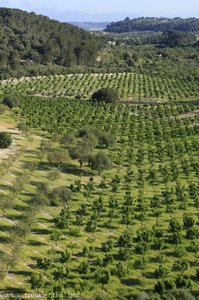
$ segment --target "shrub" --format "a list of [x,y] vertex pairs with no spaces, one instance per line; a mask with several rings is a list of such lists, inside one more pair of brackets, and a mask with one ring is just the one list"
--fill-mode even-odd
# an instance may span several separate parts
[[12,143],[12,140],[11,135],[5,132],[0,132],[0,149],[4,149],[9,147]]
[[118,101],[119,99],[119,97],[117,93],[114,89],[110,88],[103,88],[93,93],[92,98],[93,101],[104,102],[109,103],[113,103]]
[[14,95],[6,95],[4,98],[2,103],[5,105],[6,105],[11,109],[14,107],[18,106],[19,102],[19,99]]

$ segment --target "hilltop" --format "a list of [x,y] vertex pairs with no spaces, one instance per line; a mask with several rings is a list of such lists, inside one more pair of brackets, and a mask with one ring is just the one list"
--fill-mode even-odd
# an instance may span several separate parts
[[33,73],[38,75],[39,71],[38,68],[44,66],[65,67],[88,66],[93,66],[100,46],[100,43],[98,39],[85,31],[70,24],[62,23],[58,21],[52,20],[47,17],[33,13],[28,13],[24,11],[16,9],[0,8],[0,70],[1,74],[8,74],[12,76],[21,75],[31,75],[30,70],[34,69]]
[[152,17],[142,17],[138,18],[133,18],[135,19],[125,18],[123,21],[113,22],[109,25],[108,24],[106,30],[104,31],[111,32],[122,32],[143,31],[150,31],[159,32],[167,30],[189,31],[194,32],[198,32],[199,30],[199,19],[195,18],[189,18],[185,19],[177,17],[175,18],[168,18],[160,17],[162,18]]

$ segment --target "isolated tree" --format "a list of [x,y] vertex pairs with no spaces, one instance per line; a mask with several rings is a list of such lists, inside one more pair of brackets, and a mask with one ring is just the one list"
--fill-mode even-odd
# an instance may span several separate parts
[[62,233],[61,232],[60,230],[56,229],[54,230],[53,230],[50,236],[50,239],[55,242],[56,247],[58,243],[58,242],[61,238]]
[[37,267],[41,269],[44,269],[45,271],[50,268],[51,268],[52,264],[52,260],[47,258],[38,258],[37,261]]
[[103,146],[103,147],[107,148],[115,143],[115,139],[114,135],[111,134],[107,132],[101,132],[99,135],[98,140],[99,138],[99,145]]
[[90,141],[94,148],[98,143],[98,139],[101,133],[100,132],[97,128],[87,127],[82,129],[81,129],[78,134],[78,137],[83,138],[85,140],[86,140]]
[[186,229],[190,228],[194,226],[195,222],[194,218],[191,216],[184,214],[183,216],[183,220],[184,226]]
[[179,271],[181,272],[181,276],[189,267],[189,262],[185,260],[181,260],[181,259],[177,261],[173,264],[173,268],[175,271]]
[[52,147],[52,145],[51,141],[47,140],[48,139],[44,139],[42,140],[41,140],[40,144],[40,148],[43,153],[50,151]]
[[0,149],[4,149],[9,147],[12,143],[12,139],[10,134],[5,132],[0,132]]
[[58,216],[54,219],[54,220],[56,228],[61,229],[66,229],[68,226],[68,218],[64,215],[60,215]]
[[97,279],[98,282],[102,284],[102,289],[104,289],[104,285],[109,283],[111,280],[111,275],[109,270],[102,270],[102,271],[97,273],[96,275]]
[[91,98],[93,101],[100,102],[113,103],[118,101],[119,99],[119,97],[117,93],[114,89],[110,88],[104,88],[100,89],[98,91],[94,92]]
[[70,189],[64,186],[59,186],[61,187],[54,188],[51,193],[50,196],[52,200],[51,201],[52,204],[57,204],[61,203],[65,205],[66,207],[68,203],[68,202],[71,198],[72,197],[72,193]]
[[75,143],[75,137],[73,135],[66,133],[60,138],[60,144],[66,146],[68,148]]
[[42,287],[44,283],[44,282],[43,278],[41,274],[37,275],[36,274],[32,274],[31,277],[30,281],[31,285],[31,288],[34,289],[38,289]]
[[93,147],[92,143],[88,140],[83,140],[76,144],[78,145],[69,149],[69,153],[72,159],[77,159],[80,164],[80,167],[83,167],[83,163],[87,161],[89,156],[92,152],[93,151]]
[[58,150],[60,149],[56,150],[55,150],[49,153],[47,158],[49,162],[57,165],[58,169],[60,169],[61,165],[61,164],[65,163],[69,161],[69,156],[67,152],[68,151],[62,150]]
[[67,279],[69,275],[70,271],[68,267],[66,267],[60,266],[62,267],[58,267],[54,272],[54,280],[57,281],[61,281],[63,283],[65,279]]
[[83,261],[80,265],[79,268],[79,273],[83,275],[83,277],[84,279],[86,275],[90,272],[90,268],[88,262]]
[[155,270],[154,274],[156,278],[161,278],[163,281],[165,278],[168,274],[169,273],[167,269],[161,265]]
[[18,130],[22,132],[24,135],[28,133],[29,129],[28,124],[27,126],[26,122],[22,122],[24,121],[20,122],[17,124],[17,126]]
[[0,212],[1,210],[4,217],[5,215],[7,211],[7,210],[11,209],[14,204],[14,198],[12,197],[8,197],[4,196],[0,198]]
[[123,281],[126,276],[127,276],[128,272],[128,270],[125,264],[121,262],[120,261],[117,265],[116,263],[116,273],[120,280]]
[[63,263],[68,263],[71,259],[71,255],[68,251],[68,250],[63,251],[65,252],[61,252],[61,256],[60,261]]
[[52,169],[48,174],[48,178],[50,181],[54,181],[58,179],[60,179],[61,175],[60,170],[58,169]]
[[132,234],[128,231],[124,231],[119,237],[117,241],[118,246],[121,247],[131,247],[132,245]]
[[91,167],[93,170],[97,170],[99,173],[100,175],[103,170],[105,170],[110,169],[111,165],[111,161],[109,157],[107,156],[108,155],[102,152],[97,153],[95,156],[94,156],[92,160]]
[[16,260],[16,256],[11,253],[6,252],[2,250],[0,250],[0,280],[2,280],[7,276],[9,269],[15,265]]
[[110,252],[113,248],[113,241],[112,240],[108,240],[108,241],[102,243],[101,246],[103,252]]
[[176,287],[175,282],[174,282],[171,280],[164,279],[166,280],[159,281],[155,284],[154,289],[154,293],[157,293],[161,295],[165,294],[168,291],[173,291]]
[[199,253],[199,245],[196,241],[192,241],[190,244],[189,249],[189,251],[194,253],[195,255],[196,258],[197,256],[198,251]]
[[176,280],[176,287],[179,288],[183,288],[187,289],[186,288],[190,289],[192,286],[192,280],[191,280],[189,275],[181,275],[183,274],[179,275],[178,276]]

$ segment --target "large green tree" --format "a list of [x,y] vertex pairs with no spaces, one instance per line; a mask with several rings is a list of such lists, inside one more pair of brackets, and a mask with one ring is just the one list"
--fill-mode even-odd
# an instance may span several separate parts
[[117,93],[114,89],[110,88],[104,88],[100,89],[92,94],[92,97],[91,97],[93,101],[101,102],[112,103],[117,102],[119,99],[119,97]]
[[8,148],[12,143],[12,139],[10,134],[5,132],[0,132],[0,149]]

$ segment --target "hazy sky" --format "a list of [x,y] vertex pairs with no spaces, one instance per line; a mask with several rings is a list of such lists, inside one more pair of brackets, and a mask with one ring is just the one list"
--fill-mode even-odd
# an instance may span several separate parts
[[192,16],[199,17],[199,0],[29,0],[0,0],[0,6],[14,7],[30,11],[37,10],[37,13],[40,9],[42,14],[46,10],[46,14],[53,10],[57,12],[63,13],[69,11],[80,11],[88,13],[119,13],[124,12],[130,15],[145,16],[181,16],[183,17],[188,16]]

